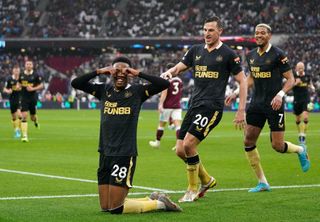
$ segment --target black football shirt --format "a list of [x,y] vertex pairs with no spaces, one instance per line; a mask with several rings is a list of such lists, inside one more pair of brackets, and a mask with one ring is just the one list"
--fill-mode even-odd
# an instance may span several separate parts
[[143,102],[153,95],[158,93],[166,88],[168,88],[170,83],[168,81],[161,78],[140,73],[139,76],[151,82],[153,84],[144,84],[130,85],[128,84],[126,88],[120,91],[114,88],[114,86],[110,84],[95,84],[89,83],[89,80],[97,76],[95,72],[78,77],[72,82],[73,86],[86,92],[94,96],[99,99],[101,104],[100,117],[100,127],[99,146],[98,151],[108,156],[138,156],[137,147],[137,128],[140,109]]
[[294,74],[295,79],[299,79],[298,78],[302,81],[300,83],[293,87],[294,99],[294,101],[299,102],[308,102],[310,101],[310,97],[309,93],[308,88],[311,82],[311,76],[306,74],[302,76],[297,75],[297,73]]
[[282,88],[283,82],[283,73],[288,71],[291,69],[288,63],[288,60],[284,52],[280,49],[274,46],[270,45],[266,52],[261,55],[258,53],[257,48],[254,49],[248,53],[246,58],[248,65],[250,73],[254,81],[253,94],[251,101],[251,104],[261,105],[270,107],[271,101]]
[[12,93],[10,95],[10,100],[13,101],[17,100],[17,102],[20,98],[20,95],[21,89],[18,89],[17,84],[18,86],[19,80],[13,78],[13,76],[10,76],[7,80],[5,86],[5,88],[10,89],[12,89]]
[[32,100],[36,100],[38,99],[38,95],[36,91],[30,91],[32,92],[27,91],[27,86],[31,86],[34,87],[41,84],[42,82],[42,77],[36,72],[34,70],[32,74],[28,74],[22,73],[20,76],[19,81],[21,85],[22,89],[21,90],[21,96],[23,100],[28,99]]
[[230,74],[237,75],[242,69],[240,65],[240,59],[233,50],[221,42],[220,45],[210,52],[207,49],[205,44],[198,44],[191,47],[184,56],[181,62],[188,67],[192,67],[193,71],[194,83],[195,83],[191,101],[190,107],[195,107],[204,106],[218,110],[223,110],[224,105],[225,91]]

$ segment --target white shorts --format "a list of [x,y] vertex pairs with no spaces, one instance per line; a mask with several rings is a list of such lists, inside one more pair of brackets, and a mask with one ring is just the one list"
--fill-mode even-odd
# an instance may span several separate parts
[[173,119],[171,120],[182,120],[182,109],[163,109],[163,111],[160,115],[160,116],[159,120],[163,122],[168,122],[170,117]]

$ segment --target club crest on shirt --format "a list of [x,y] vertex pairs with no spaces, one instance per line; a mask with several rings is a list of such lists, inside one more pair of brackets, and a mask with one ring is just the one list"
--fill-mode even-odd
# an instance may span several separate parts
[[280,128],[283,128],[284,124],[278,124],[279,129]]
[[223,61],[223,58],[220,54],[218,57],[217,55],[216,61],[219,62]]
[[196,61],[200,60],[201,56],[196,56],[195,59]]
[[196,131],[201,132],[203,128],[198,126],[196,126]]
[[115,178],[115,182],[119,184],[121,184],[123,179]]
[[132,92],[128,91],[126,91],[124,95],[125,98],[128,98],[132,96]]
[[266,64],[271,64],[271,60],[269,59],[267,59],[266,62]]
[[254,59],[250,59],[249,63],[250,61],[250,64],[252,64],[254,63]]

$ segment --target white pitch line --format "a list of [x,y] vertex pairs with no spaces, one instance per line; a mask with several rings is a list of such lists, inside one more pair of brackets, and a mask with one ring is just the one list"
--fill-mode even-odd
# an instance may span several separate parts
[[22,171],[11,170],[5,169],[1,169],[0,167],[0,172],[14,173],[19,174],[26,175],[30,175],[34,176],[50,178],[59,179],[75,181],[85,182],[90,183],[97,183],[97,181],[93,180],[84,179],[76,178],[67,177],[52,175],[37,173],[28,172]]
[[[90,183],[97,183],[97,181],[93,180],[84,179],[68,177],[52,175],[37,173],[27,172],[23,171],[19,171],[6,169],[1,169],[0,167],[0,172],[14,173],[18,174],[36,176],[49,178],[58,179],[67,180],[83,182]],[[171,192],[170,190],[166,190],[157,188],[141,186],[132,186],[135,188],[146,190],[154,191],[167,192]]]
[[[81,194],[79,195],[65,195],[45,196],[32,196],[12,197],[0,197],[0,201],[3,200],[18,200],[37,199],[43,199],[64,198],[71,198],[92,197],[96,197],[99,195],[97,194]],[[309,188],[320,187],[320,184],[308,184],[306,185],[298,185],[278,186],[271,186],[271,189],[290,189]],[[218,189],[208,190],[208,192],[223,192],[242,191],[246,191],[250,189],[251,188],[225,188],[223,189]],[[131,196],[144,195],[148,195],[151,193],[145,192],[137,192],[133,193],[130,193],[127,195]],[[165,193],[177,194],[186,192],[184,190],[182,191],[169,191]]]
[[[296,185],[278,186],[271,186],[271,190],[274,189],[291,189],[308,188],[313,188],[320,187],[320,184],[307,184],[305,185]],[[210,192],[225,192],[238,191],[242,191],[252,189],[250,188],[223,188],[221,189],[212,189],[207,191]],[[184,193],[185,191],[185,190],[183,191],[174,191],[174,193]]]
[[97,194],[82,194],[80,195],[63,195],[47,196],[29,196],[13,197],[4,197],[0,198],[0,200],[18,200],[35,199],[45,199],[62,198],[69,198],[86,197],[96,197],[99,195]]

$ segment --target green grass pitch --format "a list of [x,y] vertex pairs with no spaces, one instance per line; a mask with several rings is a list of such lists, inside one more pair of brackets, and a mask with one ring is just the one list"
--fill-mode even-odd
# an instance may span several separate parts
[[[231,221],[320,221],[320,169],[319,165],[320,155],[320,113],[310,113],[309,127],[307,135],[307,143],[312,166],[308,173],[302,173],[296,154],[279,154],[272,150],[269,140],[269,133],[267,125],[261,135],[257,145],[260,152],[265,172],[273,191],[254,194],[247,192],[247,188],[255,186],[257,182],[246,160],[242,145],[243,133],[234,129],[232,122],[235,113],[225,112],[222,121],[199,146],[200,157],[207,169],[218,181],[217,187],[197,202],[180,204],[184,211],[180,213],[155,212],[146,214],[112,215],[100,212],[97,194],[96,173],[98,162],[97,150],[99,126],[99,112],[95,110],[38,110],[41,128],[37,129],[29,121],[29,143],[23,143],[13,138],[13,132],[10,120],[9,110],[0,110],[0,221],[47,221],[140,221]],[[138,139],[139,155],[134,180],[135,188],[131,190],[131,197],[142,197],[157,189],[170,191],[173,200],[177,201],[187,186],[185,166],[175,155],[171,149],[175,142],[175,132],[166,129],[159,149],[149,148],[148,141],[154,139],[158,120],[158,111],[141,111],[138,128]],[[293,113],[286,113],[286,140],[297,143],[297,134]]]

